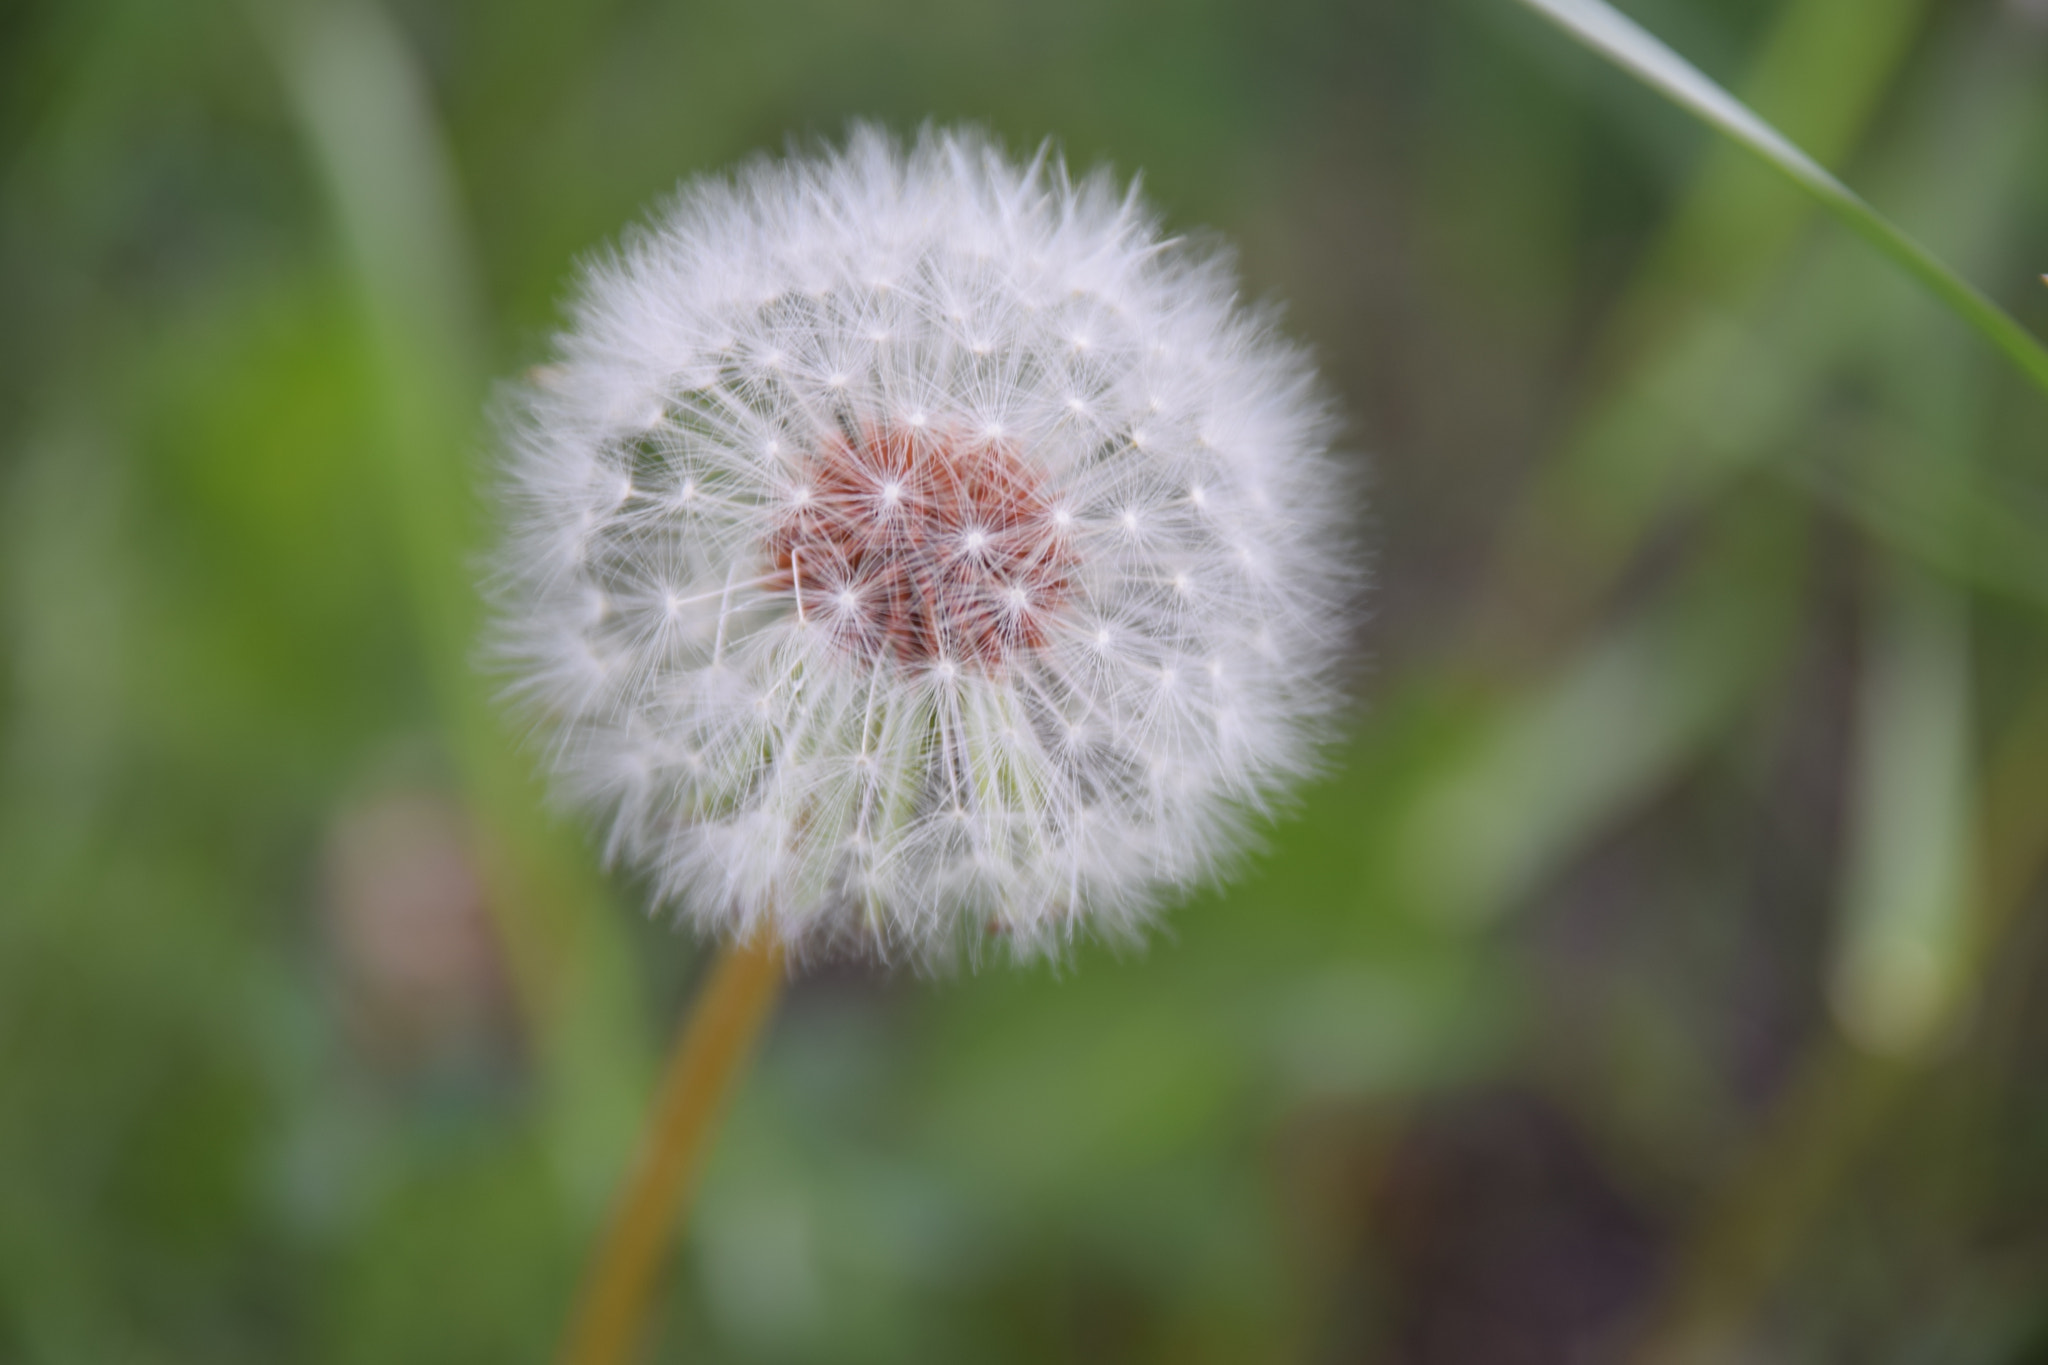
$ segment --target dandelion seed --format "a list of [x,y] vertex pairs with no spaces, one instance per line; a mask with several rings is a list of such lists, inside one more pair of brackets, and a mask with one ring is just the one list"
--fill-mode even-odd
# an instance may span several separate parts
[[[1304,356],[1232,303],[1236,284],[1218,260],[1173,241],[1103,173],[1076,182],[1055,155],[1019,167],[976,131],[926,132],[908,149],[863,128],[844,147],[687,184],[653,224],[587,270],[556,358],[515,397],[505,498],[512,524],[498,561],[498,633],[567,798],[610,819],[608,846],[654,873],[661,896],[706,932],[766,926],[798,950],[838,946],[927,957],[998,940],[1020,956],[1058,950],[1083,930],[1132,934],[1172,892],[1215,873],[1244,845],[1251,822],[1308,765],[1336,698],[1330,681],[1354,578],[1328,412]],[[691,628],[647,629],[645,616],[592,605],[650,601]],[[1229,432],[1227,455],[1199,434]]]

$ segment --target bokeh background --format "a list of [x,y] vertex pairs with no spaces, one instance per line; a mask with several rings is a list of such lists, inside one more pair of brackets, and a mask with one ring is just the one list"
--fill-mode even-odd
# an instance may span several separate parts
[[[584,830],[551,814],[472,662],[490,385],[544,358],[566,272],[680,178],[863,118],[983,120],[1020,150],[1054,135],[1075,162],[1136,170],[1173,227],[1227,233],[1247,281],[1321,357],[1370,468],[1377,585],[1349,738],[1237,883],[1181,906],[1147,948],[941,979],[840,967],[798,981],[734,1109],[663,1294],[652,1358],[720,1362],[2048,1362],[2048,403],[1891,269],[1762,170],[1508,0],[673,2],[669,0],[11,0],[0,28],[0,1362],[516,1362],[548,1359],[704,951],[645,912],[642,886],[599,869]],[[2039,0],[1630,0],[1629,9],[1846,176],[2039,333],[2048,324],[2048,7]]]

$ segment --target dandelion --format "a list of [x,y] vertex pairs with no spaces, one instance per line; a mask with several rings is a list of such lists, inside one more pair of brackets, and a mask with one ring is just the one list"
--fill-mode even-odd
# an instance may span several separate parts
[[1171,891],[1217,873],[1284,786],[1313,762],[1352,579],[1330,415],[1305,356],[1237,302],[1234,275],[1220,254],[1162,236],[1148,208],[1101,173],[1076,181],[1052,152],[1019,166],[977,131],[924,131],[908,149],[863,127],[840,149],[747,165],[731,178],[693,181],[649,224],[585,270],[558,354],[515,399],[499,597],[502,642],[550,738],[549,763],[571,802],[604,815],[609,854],[650,870],[661,897],[706,932],[928,957],[1000,933],[1020,955],[1059,949],[1085,927],[1128,936]]
[[1313,753],[1335,699],[1331,678],[1353,578],[1329,413],[1306,358],[1239,303],[1223,256],[1164,237],[1138,197],[1099,173],[1077,182],[1050,151],[1019,167],[977,131],[925,131],[908,149],[864,127],[843,147],[688,184],[657,218],[583,273],[570,330],[513,403],[506,496],[512,518],[496,582],[500,639],[567,798],[605,816],[608,854],[650,870],[662,899],[732,945],[679,1037],[639,1161],[596,1259],[561,1358],[576,1365],[623,1361],[637,1339],[666,1225],[704,1154],[716,1107],[773,1004],[785,954],[839,947],[932,960],[1000,934],[1019,956],[1059,951],[1086,929],[1130,937],[1170,892],[1218,872]]

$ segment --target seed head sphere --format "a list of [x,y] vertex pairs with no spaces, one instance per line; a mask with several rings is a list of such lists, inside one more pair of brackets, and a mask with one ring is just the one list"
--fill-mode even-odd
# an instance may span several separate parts
[[608,852],[651,873],[660,896],[705,931],[927,959],[998,937],[1021,955],[1057,951],[1087,929],[1128,937],[1171,892],[1218,872],[1285,786],[1308,769],[1336,696],[1331,680],[1356,579],[1345,520],[1353,498],[1329,446],[1334,424],[1306,357],[1241,305],[1227,259],[1162,235],[1150,210],[1101,172],[1076,182],[1054,153],[1018,165],[978,131],[924,131],[910,147],[863,127],[841,149],[750,163],[729,178],[694,180],[615,251],[585,266],[555,358],[512,397],[497,598],[500,644],[543,733],[561,794],[609,822]]

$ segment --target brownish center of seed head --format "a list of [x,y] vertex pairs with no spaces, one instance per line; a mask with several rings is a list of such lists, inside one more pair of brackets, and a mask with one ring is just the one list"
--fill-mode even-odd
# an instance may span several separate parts
[[963,439],[936,429],[874,426],[852,440],[834,436],[802,463],[790,502],[767,543],[775,569],[769,587],[792,595],[799,615],[859,655],[915,665],[971,664],[992,671],[1018,652],[1043,646],[1049,622],[1068,597],[1075,562],[1065,519],[1037,473],[1000,439]]

